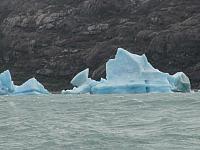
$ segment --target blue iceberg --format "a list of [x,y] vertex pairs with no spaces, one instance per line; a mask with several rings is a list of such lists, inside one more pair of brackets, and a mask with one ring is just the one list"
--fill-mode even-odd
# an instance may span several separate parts
[[179,72],[173,75],[174,76],[169,76],[168,79],[172,87],[172,91],[177,92],[191,92],[191,86],[189,78],[182,72]]
[[93,80],[90,78],[88,78],[89,74],[89,69],[87,69],[83,71],[78,74],[72,79],[71,84],[76,87],[73,88],[73,90],[63,90],[62,93],[65,94],[80,94],[91,93],[91,88],[98,84],[98,82],[94,80]]
[[0,74],[0,95],[6,95],[10,93],[13,93],[15,88],[14,89],[14,85],[9,71],[7,70],[8,71],[4,71],[4,72]]
[[46,90],[42,84],[38,82],[35,78],[30,79],[23,84],[19,86],[15,85],[14,84],[12,80],[11,75],[9,71],[10,70],[7,70],[0,74],[0,95],[28,95],[49,94],[48,90]]
[[154,68],[148,61],[146,55],[139,55],[133,54],[121,48],[119,48],[115,57],[115,59],[110,59],[106,64],[106,79],[101,79],[101,81],[95,81],[88,77],[89,73],[89,68],[81,72],[74,77],[71,82],[74,87],[72,90],[63,90],[62,93],[67,94],[82,94],[86,93],[95,94],[121,94],[144,93],[161,93],[184,92],[190,92],[191,88],[189,79],[184,73],[180,72],[173,75],[169,75],[168,73],[164,73]]
[[46,90],[42,84],[38,82],[35,78],[31,78],[33,79],[30,79],[24,83],[20,86],[15,86],[15,89],[14,94],[17,95],[30,95],[45,94],[49,94],[48,90]]

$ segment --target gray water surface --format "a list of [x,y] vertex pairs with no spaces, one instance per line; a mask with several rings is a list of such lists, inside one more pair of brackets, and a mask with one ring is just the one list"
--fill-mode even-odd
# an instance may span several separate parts
[[94,150],[102,149],[115,150],[200,150],[200,93],[192,94],[162,94],[140,95],[60,95],[38,96],[24,96],[10,97],[8,96],[0,97],[0,150],[69,150],[89,149]]

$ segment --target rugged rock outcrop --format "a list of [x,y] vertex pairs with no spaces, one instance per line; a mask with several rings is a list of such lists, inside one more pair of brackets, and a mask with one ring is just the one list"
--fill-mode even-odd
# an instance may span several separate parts
[[173,73],[180,71],[185,72],[191,79],[193,88],[200,88],[200,0],[194,0],[105,0],[10,0],[1,0],[0,7],[0,71],[10,69],[14,76],[13,80],[17,83],[21,83],[33,76],[34,76],[50,90],[56,91],[65,88],[69,88],[69,82],[75,74],[88,67],[91,69],[90,75],[96,79],[105,76],[105,62],[110,58],[114,56],[117,47],[122,47],[134,53],[141,54],[145,52],[150,61],[154,66],[162,71]]

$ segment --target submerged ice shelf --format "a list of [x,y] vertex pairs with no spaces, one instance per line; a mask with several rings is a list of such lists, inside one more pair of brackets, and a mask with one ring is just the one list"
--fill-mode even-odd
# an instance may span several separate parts
[[12,80],[11,75],[9,71],[10,70],[7,70],[0,74],[0,95],[28,95],[45,94],[49,94],[48,90],[46,90],[42,84],[38,82],[35,78],[30,79],[23,84],[19,86],[15,85],[14,84]]
[[120,94],[143,93],[160,93],[183,92],[190,92],[191,88],[190,81],[188,77],[182,72],[179,72],[174,75],[169,75],[168,73],[164,73],[154,68],[148,61],[145,55],[140,56],[140,55],[133,54],[121,48],[119,48],[115,57],[115,59],[110,59],[106,64],[106,79],[101,79],[101,81],[95,81],[88,77],[89,73],[89,68],[81,72],[74,77],[71,82],[74,87],[72,90],[63,90],[62,93],[65,94],[82,94],[86,93],[95,94]]

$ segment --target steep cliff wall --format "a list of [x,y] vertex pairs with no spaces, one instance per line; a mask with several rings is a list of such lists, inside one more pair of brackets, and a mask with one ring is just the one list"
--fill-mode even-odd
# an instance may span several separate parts
[[14,82],[19,83],[23,82],[28,78],[34,76],[45,85],[48,89],[56,91],[70,86],[69,82],[76,73],[88,67],[92,70],[90,74],[93,78],[98,79],[105,75],[105,62],[114,55],[117,47],[122,47],[134,53],[140,54],[145,53],[155,67],[165,72],[174,73],[178,71],[184,71],[191,79],[193,88],[200,88],[200,0],[194,0],[105,0],[1,0],[0,7],[0,70],[10,69],[14,77]]

